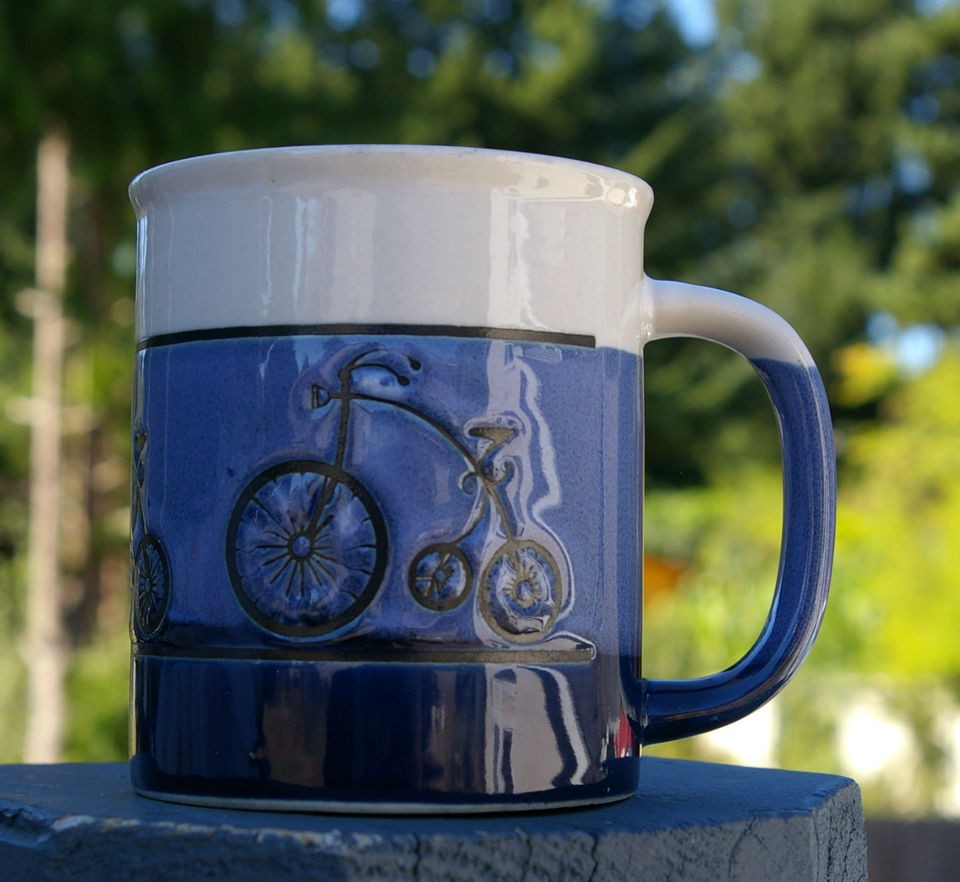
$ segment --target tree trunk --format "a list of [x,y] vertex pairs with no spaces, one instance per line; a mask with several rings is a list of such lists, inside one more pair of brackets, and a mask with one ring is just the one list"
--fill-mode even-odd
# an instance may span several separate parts
[[64,131],[53,127],[46,132],[38,148],[37,191],[36,288],[33,297],[34,340],[30,456],[30,504],[25,649],[28,672],[27,720],[23,755],[26,762],[55,762],[61,754],[65,715],[64,679],[67,651],[63,624],[59,548],[62,394],[62,374],[65,336],[62,302],[67,260],[67,211],[69,180],[68,162],[69,144]]

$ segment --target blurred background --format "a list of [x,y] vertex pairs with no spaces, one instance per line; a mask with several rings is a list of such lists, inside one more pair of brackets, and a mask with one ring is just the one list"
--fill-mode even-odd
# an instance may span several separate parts
[[[654,751],[660,754],[849,774],[860,781],[868,814],[960,816],[960,4],[946,0],[322,0],[34,0],[1,0],[0,25],[0,762],[125,759],[127,748],[129,419],[136,241],[126,184],[147,166],[203,152],[281,144],[395,142],[473,145],[556,154],[615,166],[646,178],[658,194],[646,246],[648,274],[729,288],[766,303],[792,322],[814,351],[831,395],[839,457],[839,529],[833,593],[822,634],[800,675],[774,703],[739,725]],[[760,630],[776,577],[781,498],[776,427],[763,391],[745,363],[716,345],[672,340],[647,349],[646,674],[659,677],[700,675],[736,661]]]

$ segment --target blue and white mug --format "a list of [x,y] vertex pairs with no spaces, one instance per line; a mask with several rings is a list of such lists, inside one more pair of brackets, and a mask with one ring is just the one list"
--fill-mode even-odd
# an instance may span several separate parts
[[[142,795],[201,804],[344,811],[482,811],[578,805],[625,798],[636,790],[640,745],[694,734],[745,716],[777,692],[794,673],[818,631],[827,596],[834,530],[835,480],[829,415],[821,382],[805,346],[784,320],[756,303],[728,293],[644,277],[643,228],[653,197],[645,182],[616,170],[555,158],[460,148],[348,146],[262,150],[193,158],[146,171],[130,187],[138,224],[132,511],[132,780]],[[686,682],[640,676],[642,441],[642,351],[648,340],[691,335],[725,344],[751,361],[770,394],[782,433],[786,519],[780,572],[768,621],[752,649],[728,671]]]

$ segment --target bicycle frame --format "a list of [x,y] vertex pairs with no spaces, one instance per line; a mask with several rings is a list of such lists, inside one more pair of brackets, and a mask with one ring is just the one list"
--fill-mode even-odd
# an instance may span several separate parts
[[[517,435],[517,429],[497,426],[477,427],[469,432],[473,437],[484,438],[491,445],[478,457],[444,425],[406,402],[355,392],[352,387],[353,376],[357,371],[370,368],[384,370],[394,377],[401,387],[411,383],[410,377],[384,360],[368,361],[370,355],[379,358],[390,355],[383,349],[373,349],[356,356],[337,372],[339,390],[331,393],[315,383],[311,388],[311,407],[319,410],[334,400],[340,402],[340,407],[335,458],[335,466],[343,470],[346,457],[352,405],[356,402],[368,402],[391,406],[416,418],[441,436],[467,463],[469,470],[461,480],[461,487],[466,491],[466,483],[473,479],[480,483],[480,508],[473,515],[463,531],[450,542],[456,543],[470,535],[484,517],[488,503],[493,505],[507,541],[515,541],[518,535],[516,523],[498,488],[511,477],[512,471],[508,464],[503,474],[497,475],[495,471],[494,456]],[[406,356],[408,366],[413,373],[418,372],[422,366],[418,361]]]

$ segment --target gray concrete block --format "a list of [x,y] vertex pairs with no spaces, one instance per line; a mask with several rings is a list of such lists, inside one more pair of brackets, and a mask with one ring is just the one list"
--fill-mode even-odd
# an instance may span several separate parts
[[442,880],[452,882],[558,882],[624,880],[676,882],[861,882],[867,878],[864,823],[858,786],[848,779],[833,776],[648,758],[641,761],[641,783],[635,798],[609,806],[535,814],[459,817],[387,817],[251,812],[181,806],[142,799],[129,789],[126,764],[68,764],[48,766],[0,766],[0,879],[16,882],[136,880],[142,882],[207,879],[252,880]]

